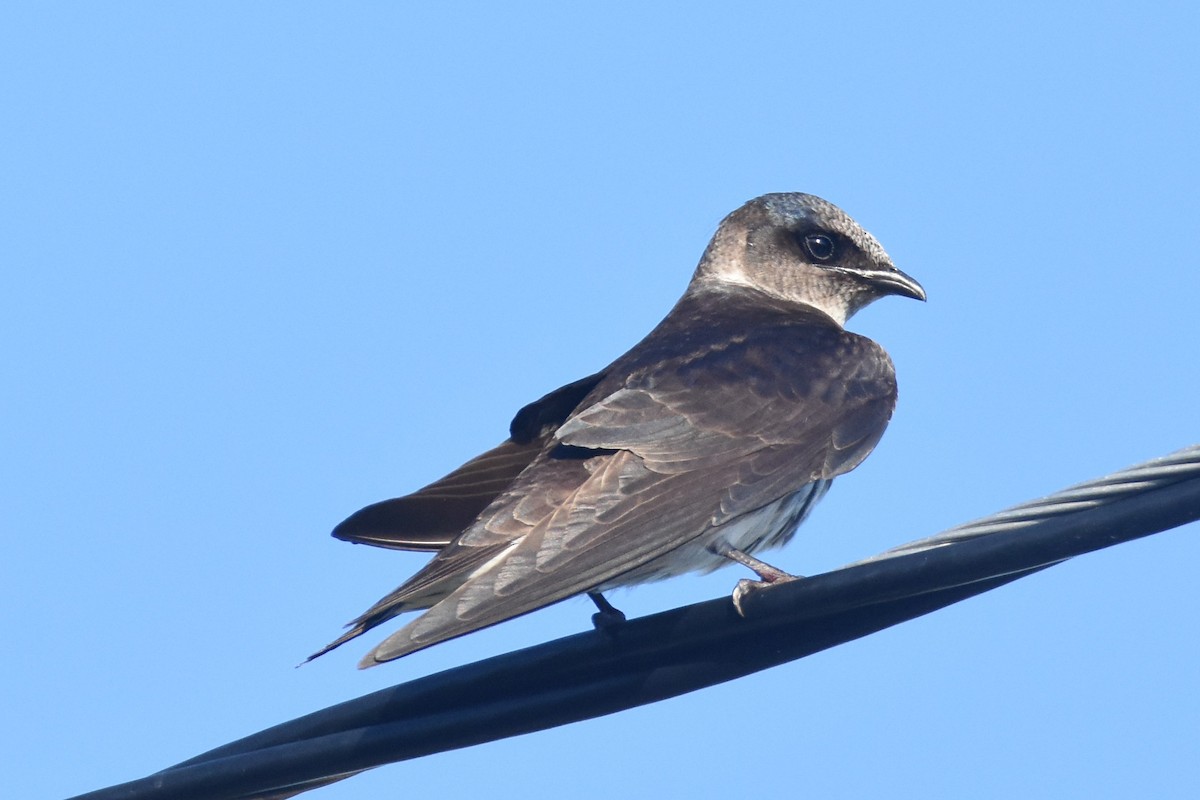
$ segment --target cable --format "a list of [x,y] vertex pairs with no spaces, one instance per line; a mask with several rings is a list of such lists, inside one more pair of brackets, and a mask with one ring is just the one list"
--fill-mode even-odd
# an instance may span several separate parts
[[740,617],[727,596],[641,618],[601,631],[590,631],[426,676],[298,718],[229,744],[142,779],[79,796],[76,800],[278,800],[380,765],[544,729],[653,702],[727,681],[841,644],[971,597],[1073,557],[1200,519],[1200,445],[949,530],[830,572],[770,587],[746,596]]

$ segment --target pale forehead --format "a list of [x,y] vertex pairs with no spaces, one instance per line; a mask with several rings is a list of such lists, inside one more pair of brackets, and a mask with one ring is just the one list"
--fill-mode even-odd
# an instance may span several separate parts
[[815,225],[840,234],[851,240],[859,249],[877,263],[890,264],[891,260],[879,242],[840,208],[817,196],[800,193],[765,194],[760,200],[777,225],[790,226],[803,219]]

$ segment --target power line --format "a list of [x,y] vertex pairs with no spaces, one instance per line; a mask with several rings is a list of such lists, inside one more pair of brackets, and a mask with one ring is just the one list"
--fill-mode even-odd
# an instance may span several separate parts
[[420,678],[298,718],[211,751],[148,777],[79,796],[73,800],[264,800],[288,797],[376,766],[553,727],[657,701],[733,679],[841,644],[971,597],[1078,555],[1169,529],[1200,518],[1200,446],[1195,446],[902,546],[838,570],[771,587],[745,597],[740,617],[727,596],[633,620],[602,631],[590,631]]

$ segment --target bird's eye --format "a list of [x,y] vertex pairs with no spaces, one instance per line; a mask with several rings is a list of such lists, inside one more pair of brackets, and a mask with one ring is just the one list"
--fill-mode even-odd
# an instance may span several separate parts
[[832,259],[835,253],[835,244],[833,239],[828,235],[817,233],[812,233],[804,237],[804,245],[809,254],[818,261],[828,261]]

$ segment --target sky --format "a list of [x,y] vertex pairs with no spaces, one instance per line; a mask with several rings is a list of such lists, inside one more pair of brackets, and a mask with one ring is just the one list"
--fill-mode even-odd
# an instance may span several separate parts
[[[412,491],[504,438],[511,415],[529,400],[605,365],[647,333],[677,300],[719,219],[748,199],[769,191],[810,191],[847,209],[929,293],[928,304],[886,298],[849,323],[888,348],[899,372],[900,405],[876,453],[835,487],[774,564],[809,575],[1200,441],[1196,237],[1200,208],[1198,11],[1184,3],[875,3],[333,4],[289,3],[53,4],[12,2],[0,9],[0,447],[4,536],[0,604],[7,644],[0,669],[5,786],[14,798],[58,798],[137,778],[281,721],[432,672],[587,629],[592,608],[579,598],[363,673],[353,667],[389,625],[297,670],[295,665],[422,564],[425,557],[339,543],[328,531],[361,505]],[[580,797],[721,796],[780,789],[811,797],[1198,797],[1200,530],[1194,525],[1087,556],[871,637],[725,685],[610,717],[386,767],[308,795],[316,800],[394,796]],[[616,593],[611,599],[632,617],[726,594],[743,573],[734,568]]]

